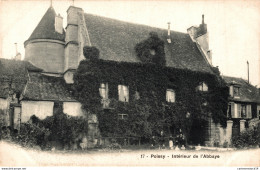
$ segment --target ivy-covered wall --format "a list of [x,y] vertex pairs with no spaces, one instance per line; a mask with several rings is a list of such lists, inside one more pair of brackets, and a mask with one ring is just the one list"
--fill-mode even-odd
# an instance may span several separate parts
[[[74,87],[78,99],[87,110],[98,115],[99,125],[102,136],[139,136],[146,138],[159,134],[162,129],[168,134],[174,134],[178,129],[182,129],[188,140],[192,127],[195,123],[207,121],[211,115],[215,123],[219,122],[225,126],[228,94],[228,90],[219,75],[215,74],[210,74],[166,67],[157,64],[149,63],[132,63],[109,61],[99,60],[97,59],[93,60],[82,60],[74,76]],[[110,110],[103,110],[101,104],[101,98],[99,94],[99,88],[101,83],[108,83],[110,106]],[[125,85],[129,86],[129,102],[126,103],[118,101],[118,85]],[[166,91],[168,88],[173,89],[176,95],[176,99],[175,103],[170,103],[166,102]],[[208,86],[208,92],[197,91],[196,88],[201,82],[205,82]],[[117,114],[128,114],[127,120],[119,120]],[[137,90],[140,95],[139,101],[135,96]],[[186,116],[188,112],[190,116]]]

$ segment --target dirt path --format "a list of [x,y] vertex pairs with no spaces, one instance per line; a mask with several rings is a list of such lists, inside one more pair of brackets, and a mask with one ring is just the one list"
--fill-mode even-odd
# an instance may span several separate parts
[[[136,166],[141,166],[145,165],[152,166],[200,166],[235,166],[239,167],[243,166],[258,167],[260,166],[260,149],[249,150],[245,151],[227,151],[223,152],[207,151],[183,151],[161,150],[130,151],[116,152],[106,152],[90,151],[75,153],[53,152],[45,152],[22,148],[16,145],[1,141],[0,144],[0,166],[12,166],[10,167],[18,166],[22,167],[29,166],[95,166],[111,166],[118,165],[125,166],[129,165]],[[197,154],[198,158],[195,158]]]

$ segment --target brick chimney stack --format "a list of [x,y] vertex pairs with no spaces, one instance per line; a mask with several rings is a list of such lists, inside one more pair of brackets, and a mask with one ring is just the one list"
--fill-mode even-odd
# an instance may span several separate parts
[[13,43],[15,44],[15,48],[16,52],[15,55],[17,55],[18,54],[17,43]]
[[212,65],[212,52],[213,51],[209,50],[209,40],[207,28],[207,24],[205,24],[205,18],[203,13],[202,17],[202,21],[199,27],[195,26],[193,26],[187,29],[187,31],[191,38],[193,42],[195,42],[199,48],[199,49],[204,56],[205,56],[208,62],[208,63]]
[[15,60],[21,60],[21,53],[18,52],[18,48],[17,43],[13,43],[15,44],[15,49],[16,51],[14,59],[15,57]]
[[78,26],[79,28],[78,21],[78,13],[82,12],[84,11],[80,8],[72,6],[70,6],[67,11],[67,25],[66,29],[65,46],[65,66],[64,71],[66,71],[69,69],[77,69],[78,65],[78,53],[79,47],[78,34]]

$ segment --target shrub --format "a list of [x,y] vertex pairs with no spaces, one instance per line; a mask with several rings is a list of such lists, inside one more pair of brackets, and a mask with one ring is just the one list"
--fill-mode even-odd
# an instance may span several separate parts
[[117,143],[116,139],[112,139],[112,143],[105,148],[112,150],[116,150],[121,149],[121,145],[118,143]]
[[223,148],[228,148],[228,146],[229,146],[227,141],[225,139],[225,142],[223,144]]
[[45,143],[44,137],[48,134],[47,129],[43,128],[41,128],[33,124],[29,123],[23,123],[21,124],[20,133],[15,140],[15,141],[19,143],[23,146],[28,147],[32,147],[36,145],[43,147]]
[[23,146],[30,147],[37,145],[45,149],[50,149],[51,141],[59,142],[63,147],[66,145],[76,144],[79,145],[83,136],[87,134],[87,120],[83,118],[79,117],[71,117],[63,113],[59,113],[52,116],[48,117],[43,120],[41,120],[34,115],[30,119],[27,123],[22,123],[21,125],[20,134],[13,140],[19,143]]
[[232,141],[233,145],[237,148],[245,148],[260,145],[260,124],[257,125],[259,126],[252,128],[254,129],[248,129],[238,135],[232,137]]

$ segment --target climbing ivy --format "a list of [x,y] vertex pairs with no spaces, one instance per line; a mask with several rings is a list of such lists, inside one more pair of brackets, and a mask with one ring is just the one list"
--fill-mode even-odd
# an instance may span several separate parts
[[153,63],[157,64],[161,66],[164,66],[166,62],[165,59],[164,45],[164,41],[159,38],[156,32],[151,32],[149,38],[139,43],[135,46],[135,51],[140,60],[144,63]]
[[[227,104],[228,90],[219,75],[166,67],[152,63],[132,63],[100,60],[85,60],[81,62],[74,76],[74,86],[77,97],[87,111],[98,115],[99,127],[103,136],[139,136],[144,138],[148,138],[152,135],[157,135],[162,129],[167,133],[173,133],[178,129],[182,129],[188,139],[193,122],[208,120],[211,115],[214,122],[218,122],[225,126]],[[111,109],[107,110],[103,110],[101,104],[101,98],[99,94],[100,83],[108,83],[109,91],[109,98],[112,101],[110,105]],[[129,102],[125,103],[118,101],[118,85],[129,85]],[[175,90],[176,96],[176,103],[166,103],[166,92],[167,88]],[[196,87],[203,81],[209,86],[209,92],[204,92],[196,91]],[[128,114],[127,120],[119,120],[117,114]],[[135,93],[139,91],[140,97],[139,101],[136,99]],[[186,113],[190,114],[189,118]]]
[[86,59],[89,59],[94,60],[98,59],[100,51],[99,53],[99,51],[96,47],[92,47],[86,46],[83,48],[83,53]]

